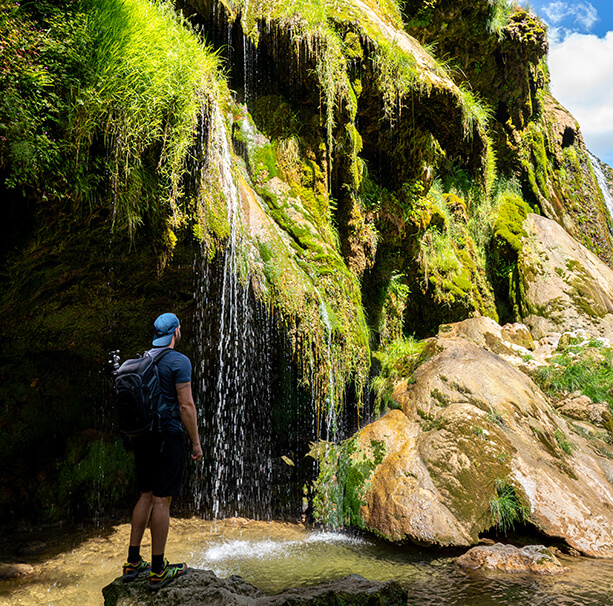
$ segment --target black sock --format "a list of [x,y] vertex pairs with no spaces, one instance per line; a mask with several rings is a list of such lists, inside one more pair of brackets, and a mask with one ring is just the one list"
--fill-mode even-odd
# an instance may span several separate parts
[[128,558],[127,562],[134,564],[138,563],[140,560],[140,546],[129,546]]
[[162,572],[164,568],[164,554],[159,555],[152,555],[152,572],[158,574]]

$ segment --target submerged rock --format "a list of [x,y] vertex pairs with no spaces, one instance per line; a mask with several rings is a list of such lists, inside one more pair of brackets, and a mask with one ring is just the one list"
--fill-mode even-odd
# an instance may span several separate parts
[[[581,431],[558,414],[535,383],[525,374],[494,353],[463,338],[439,337],[428,342],[431,358],[415,371],[412,383],[399,383],[393,396],[403,411],[394,410],[360,431],[358,440],[364,452],[373,441],[383,441],[386,449],[382,462],[374,469],[361,511],[366,527],[394,541],[404,541],[441,546],[465,546],[477,544],[481,533],[495,526],[507,531],[516,522],[528,521],[546,535],[564,538],[570,546],[587,555],[599,557],[613,557],[613,490],[610,457],[611,449],[601,432]],[[446,334],[458,333],[458,327],[453,327]]]
[[0,563],[0,581],[8,580],[12,579],[19,578],[30,575],[34,572],[33,566],[23,563],[10,564],[6,563]]
[[551,551],[542,545],[531,545],[520,548],[498,543],[492,546],[475,546],[456,560],[456,565],[466,571],[484,570],[511,573],[529,573],[545,575],[561,574],[567,571]]
[[408,596],[407,591],[394,581],[382,582],[367,580],[357,575],[351,575],[337,581],[332,581],[308,588],[286,589],[276,596],[268,596],[236,575],[225,579],[220,579],[211,571],[189,569],[188,574],[175,580],[169,585],[154,592],[148,589],[146,577],[142,577],[131,583],[124,583],[118,578],[103,589],[104,601],[105,606],[126,606],[134,604],[156,606],[240,606],[273,606],[298,605],[311,606],[324,605],[329,606],[378,604],[384,606],[404,606],[407,602]]

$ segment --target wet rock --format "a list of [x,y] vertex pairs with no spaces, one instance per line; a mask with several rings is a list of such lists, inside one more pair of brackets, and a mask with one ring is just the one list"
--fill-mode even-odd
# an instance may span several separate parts
[[12,579],[19,578],[30,575],[34,572],[33,566],[27,564],[21,563],[12,564],[4,563],[0,563],[0,581],[8,580]]
[[456,560],[456,565],[463,570],[468,571],[484,570],[511,573],[530,573],[544,575],[552,575],[565,573],[569,569],[563,567],[552,551],[541,545],[532,545],[521,548],[498,543],[491,546],[478,546],[471,549]]
[[523,321],[530,329],[534,337],[539,339],[552,332],[564,333],[584,329],[590,334],[613,339],[613,270],[565,231],[559,224],[542,216],[530,214],[522,225],[527,235],[522,240],[523,248],[519,258],[518,267],[521,282],[522,302],[525,308]]
[[153,592],[148,589],[146,577],[142,577],[131,583],[124,583],[118,578],[103,589],[104,601],[105,606],[127,606],[135,603],[152,606],[269,606],[302,605],[306,606],[363,605],[373,604],[395,606],[404,606],[407,602],[407,592],[396,582],[380,582],[367,580],[357,575],[351,575],[340,580],[325,583],[309,588],[286,589],[276,596],[268,596],[236,575],[225,579],[219,579],[213,572],[194,569],[190,569],[188,574],[175,580],[168,586]]

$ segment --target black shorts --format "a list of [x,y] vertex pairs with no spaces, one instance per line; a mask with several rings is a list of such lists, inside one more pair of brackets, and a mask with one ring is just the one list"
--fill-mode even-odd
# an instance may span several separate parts
[[183,434],[174,433],[172,434],[154,434],[133,438],[133,444],[135,456],[137,488],[142,492],[152,492],[155,497],[173,497],[181,495],[185,455]]

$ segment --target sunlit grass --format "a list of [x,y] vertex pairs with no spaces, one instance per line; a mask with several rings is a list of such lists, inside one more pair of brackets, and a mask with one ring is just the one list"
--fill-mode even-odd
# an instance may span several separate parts
[[516,523],[522,523],[528,518],[528,510],[520,501],[516,494],[515,489],[504,480],[500,479],[495,479],[495,495],[490,501],[490,513],[496,526],[504,533],[514,529]]
[[594,402],[607,402],[609,406],[613,406],[613,349],[603,347],[599,341],[591,341],[588,345],[583,347],[571,346],[550,360],[549,365],[539,368],[536,372],[534,378],[541,388],[551,396],[558,398],[567,393],[579,392],[587,396]]
[[378,351],[374,356],[381,365],[379,374],[373,378],[371,386],[375,395],[375,405],[378,412],[388,407],[396,407],[391,396],[396,384],[403,379],[410,379],[419,362],[426,342],[420,342],[411,337],[403,337],[394,341],[384,348]]
[[180,193],[180,180],[187,151],[192,142],[197,119],[207,98],[217,93],[219,80],[217,55],[203,46],[197,37],[174,12],[170,3],[141,0],[88,0],[90,26],[94,31],[93,82],[79,97],[80,107],[73,120],[73,127],[82,148],[87,148],[101,132],[106,146],[110,151],[111,186],[115,204],[117,222],[132,232],[142,221],[147,197],[140,196],[153,172],[160,181],[154,185],[163,188],[167,202],[174,204]]

